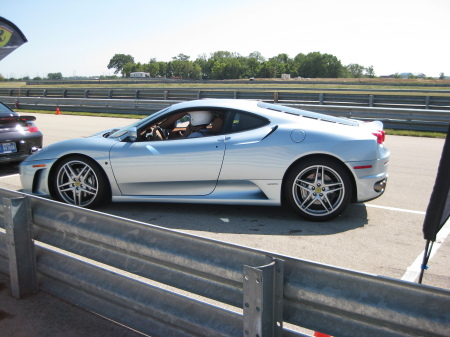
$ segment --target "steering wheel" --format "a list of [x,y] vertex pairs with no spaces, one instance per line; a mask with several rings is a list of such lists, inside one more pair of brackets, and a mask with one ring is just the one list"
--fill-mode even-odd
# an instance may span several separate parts
[[165,139],[164,132],[161,127],[157,126],[155,126],[152,132],[153,140],[163,140]]

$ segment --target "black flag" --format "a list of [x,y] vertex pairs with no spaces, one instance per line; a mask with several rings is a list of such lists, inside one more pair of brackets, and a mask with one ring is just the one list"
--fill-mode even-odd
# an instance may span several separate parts
[[437,234],[449,219],[450,213],[450,123],[442,153],[435,183],[427,209],[423,225],[423,231],[426,244],[421,271],[419,279],[419,283],[422,283],[423,275],[433,248],[433,243],[436,239]]
[[440,162],[434,187],[432,192],[424,221],[423,228],[424,237],[426,240],[435,241],[438,232],[443,227],[450,215],[450,135],[450,124],[449,127],[444,145]]
[[0,61],[9,54],[24,43],[28,41],[19,28],[11,22],[0,16]]

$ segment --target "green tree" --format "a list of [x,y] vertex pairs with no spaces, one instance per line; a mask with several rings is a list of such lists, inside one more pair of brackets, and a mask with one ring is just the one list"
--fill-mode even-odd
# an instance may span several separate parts
[[59,71],[58,73],[48,73],[47,78],[48,76],[48,79],[54,80],[58,80],[62,79],[62,75]]
[[441,72],[439,78],[440,79],[445,79],[445,76],[443,72]]
[[300,67],[300,76],[304,77],[315,78],[338,78],[342,76],[344,68],[339,60],[334,56],[330,54],[322,54],[319,52],[311,52],[305,56]]
[[155,77],[159,76],[159,63],[155,60],[157,59],[151,59],[149,63],[143,65],[143,71],[148,72],[150,75],[150,77]]
[[290,59],[288,55],[284,53],[282,53],[268,60],[272,62],[272,64],[275,69],[275,73],[273,77],[280,78],[282,74],[291,74],[291,69],[294,64],[294,60]]
[[256,51],[251,53],[250,53],[248,57],[244,60],[245,74],[243,74],[247,77],[254,77],[258,75],[261,69],[262,64],[267,60],[262,56],[260,52]]
[[255,51],[251,53],[250,53],[248,57],[249,58],[253,58],[258,62],[261,64],[262,63],[266,61],[266,60],[262,55],[260,52],[256,51]]
[[125,73],[122,71],[124,66],[128,63],[134,63],[134,59],[131,55],[119,54],[115,54],[111,59],[107,67],[109,69],[113,68],[115,69],[114,74],[118,74],[120,72]]
[[302,53],[299,53],[294,57],[292,67],[292,75],[293,77],[297,77],[301,76],[301,68],[303,64],[305,59],[306,59],[306,55]]
[[364,66],[357,64],[351,64],[346,67],[350,73],[351,77],[356,78],[362,78],[364,74],[365,68]]
[[135,68],[135,64],[131,62],[130,62],[123,65],[121,71],[123,77],[129,77],[131,72],[133,72]]
[[226,74],[225,71],[226,67],[226,63],[218,60],[216,61],[215,61],[213,66],[212,68],[211,75],[213,79],[225,79]]
[[263,63],[260,68],[258,75],[258,77],[263,78],[273,78],[276,76],[276,72],[277,68],[275,63],[273,59],[269,59],[269,60]]
[[374,67],[372,66],[368,66],[370,67],[365,68],[365,76],[371,78],[375,78],[376,76],[375,77]]
[[174,59],[172,60],[184,61],[188,61],[190,57],[190,56],[180,53],[181,54],[179,54],[171,59]]
[[198,65],[201,69],[202,73],[202,77],[203,79],[207,79],[212,78],[212,71],[214,64],[214,59],[212,58],[208,58],[206,54],[201,54],[203,55],[198,56],[194,63]]
[[158,75],[157,76],[165,77],[169,77],[167,73],[168,69],[168,64],[165,62],[159,61],[161,62],[157,62],[159,69]]

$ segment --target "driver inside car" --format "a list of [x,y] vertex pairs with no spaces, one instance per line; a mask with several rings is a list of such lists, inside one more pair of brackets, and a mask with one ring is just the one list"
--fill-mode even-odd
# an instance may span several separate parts
[[210,134],[210,130],[207,129],[207,127],[211,122],[213,118],[212,113],[208,111],[195,111],[190,113],[190,123],[192,127],[192,131],[188,136],[187,138],[193,138],[206,136]]

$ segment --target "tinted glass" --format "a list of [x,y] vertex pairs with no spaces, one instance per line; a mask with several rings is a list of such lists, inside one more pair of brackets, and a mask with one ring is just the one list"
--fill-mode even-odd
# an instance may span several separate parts
[[1,117],[12,116],[18,116],[18,114],[13,111],[6,106],[2,103],[0,103],[0,115]]
[[232,132],[236,132],[248,130],[253,129],[266,125],[270,122],[264,118],[254,115],[245,113],[237,112],[236,111],[232,125]]

